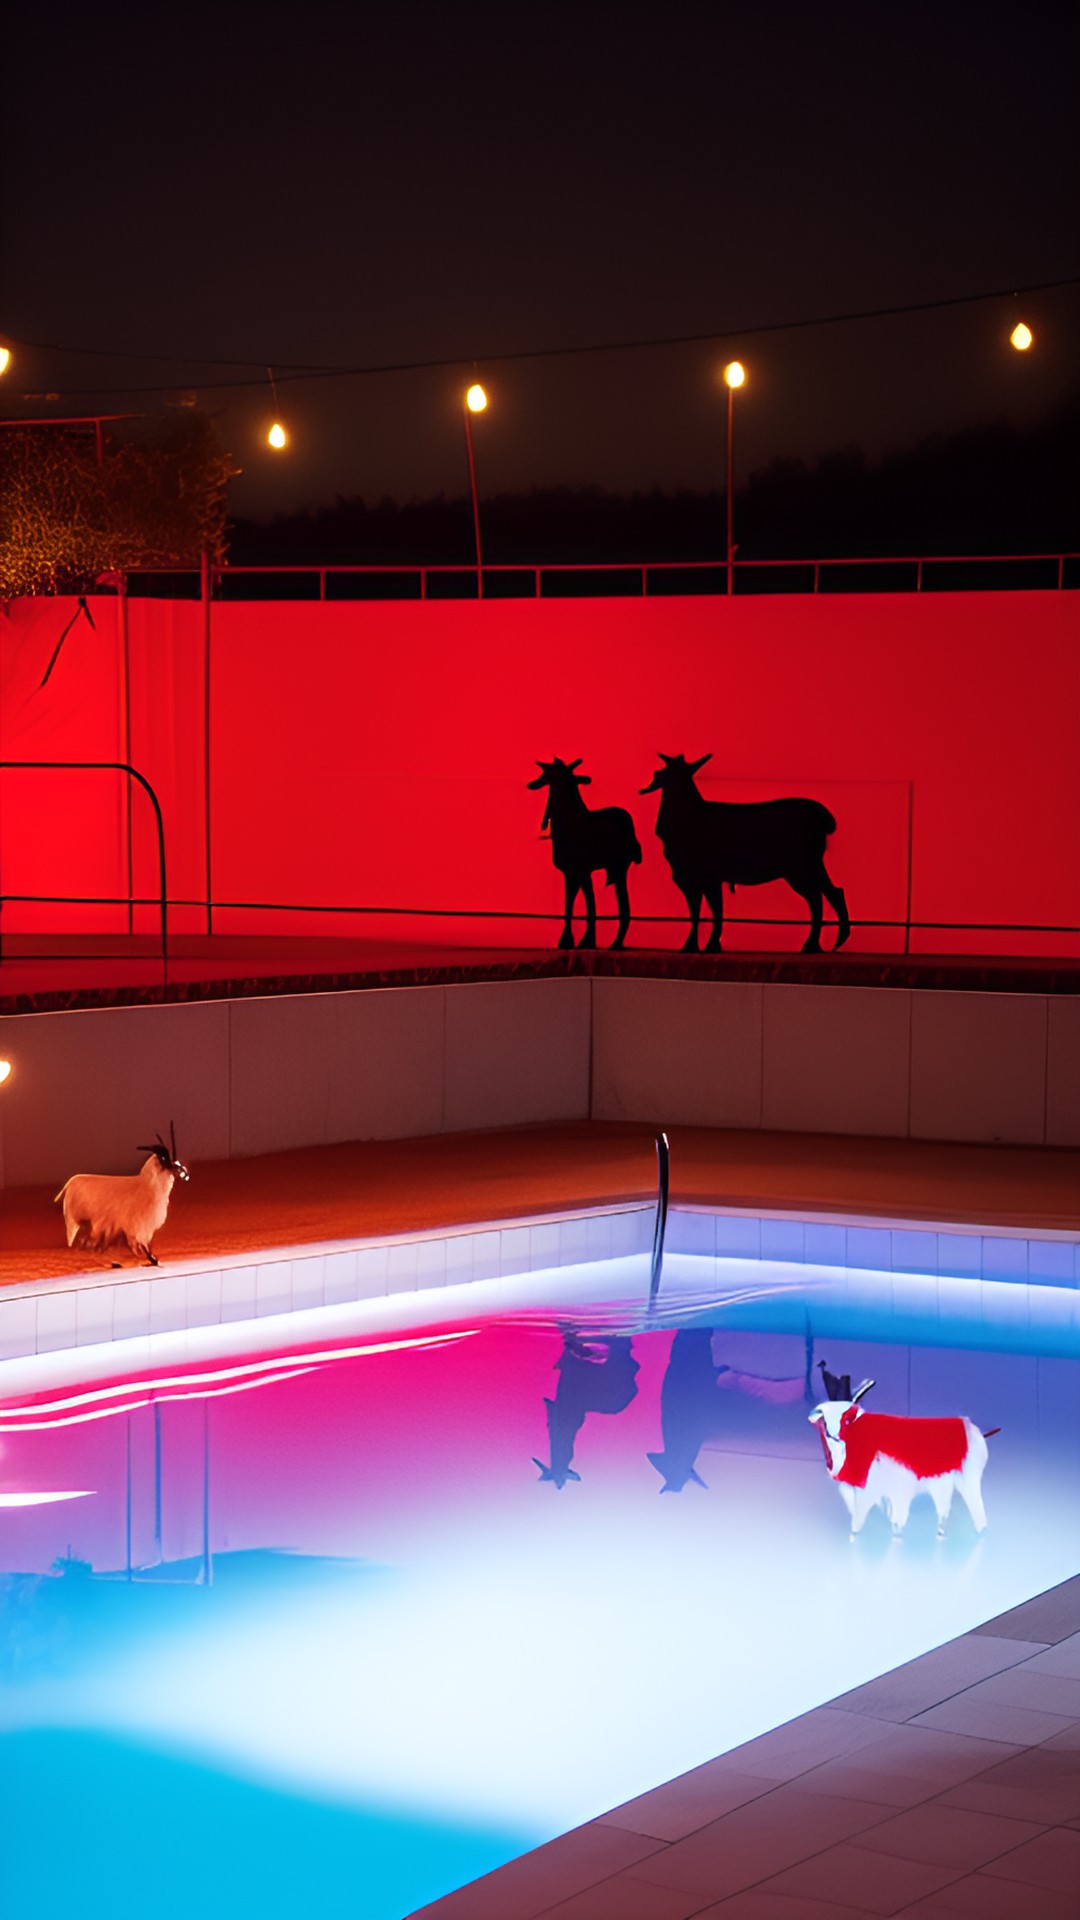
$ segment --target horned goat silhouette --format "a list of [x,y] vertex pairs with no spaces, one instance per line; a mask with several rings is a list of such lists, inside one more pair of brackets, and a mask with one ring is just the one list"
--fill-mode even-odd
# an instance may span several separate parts
[[661,793],[656,829],[676,885],[685,896],[690,915],[690,929],[683,951],[697,952],[703,898],[712,912],[713,924],[705,951],[720,952],[723,926],[723,885],[758,885],[781,878],[810,905],[811,929],[802,951],[819,953],[824,896],[837,915],[837,949],[847,940],[851,927],[844,892],[832,882],[824,864],[825,845],[837,822],[823,804],[807,798],[787,798],[755,803],[734,803],[705,800],[693,778],[712,756],[708,753],[694,762],[661,753],[662,764],[642,793]]
[[564,876],[565,913],[559,948],[574,947],[573,916],[578,893],[583,896],[587,923],[578,945],[588,949],[596,946],[596,904],[592,873],[604,869],[607,882],[615,887],[620,924],[611,948],[623,948],[631,917],[627,877],[630,865],[642,862],[642,852],[629,811],[616,807],[589,810],[579,790],[591,780],[577,772],[581,757],[568,764],[557,757],[550,763],[538,761],[540,776],[527,783],[530,790],[549,789],[541,833],[550,825],[553,863]]

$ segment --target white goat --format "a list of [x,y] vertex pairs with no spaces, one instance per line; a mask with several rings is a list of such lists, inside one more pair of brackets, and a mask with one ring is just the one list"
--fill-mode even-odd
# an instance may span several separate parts
[[170,1196],[176,1177],[188,1181],[188,1169],[176,1158],[174,1129],[170,1122],[171,1150],[158,1133],[158,1143],[145,1150],[149,1155],[137,1176],[72,1175],[54,1199],[62,1203],[68,1246],[99,1252],[118,1242],[126,1242],[133,1254],[158,1266],[149,1242],[166,1221]]

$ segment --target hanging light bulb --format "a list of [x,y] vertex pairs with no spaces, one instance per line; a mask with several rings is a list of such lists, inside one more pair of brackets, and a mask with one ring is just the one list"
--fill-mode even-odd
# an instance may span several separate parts
[[1033,343],[1033,334],[1031,330],[1023,321],[1015,326],[1010,335],[1010,342],[1014,349],[1025,352]]
[[6,372],[11,362],[11,353],[9,348],[0,344],[0,375]]
[[478,382],[468,388],[465,397],[466,405],[471,412],[480,412],[486,409],[488,401],[485,389]]
[[274,419],[267,433],[267,444],[274,450],[283,450],[288,445],[288,434],[280,419],[278,399],[272,367],[267,366],[267,371],[274,407]]

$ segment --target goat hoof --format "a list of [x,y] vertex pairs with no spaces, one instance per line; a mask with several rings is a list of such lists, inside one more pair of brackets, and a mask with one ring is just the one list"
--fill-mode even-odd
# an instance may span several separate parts
[[558,949],[569,949],[574,947],[574,941],[572,933],[566,932],[561,935],[557,944]]
[[839,950],[847,941],[850,935],[851,930],[850,926],[843,929],[838,929],[837,937],[834,946],[834,951]]
[[804,953],[821,953],[820,941],[810,937],[804,944],[801,950]]
[[594,935],[585,934],[578,943],[579,950],[595,950],[596,946],[596,940]]

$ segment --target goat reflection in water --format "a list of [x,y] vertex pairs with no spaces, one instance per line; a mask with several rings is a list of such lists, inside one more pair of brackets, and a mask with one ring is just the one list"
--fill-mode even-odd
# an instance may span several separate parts
[[[806,1367],[799,1375],[774,1378],[716,1363],[713,1357],[714,1328],[694,1328],[677,1330],[673,1338],[659,1398],[663,1450],[645,1456],[665,1482],[660,1492],[681,1492],[689,1481],[705,1487],[695,1463],[703,1443],[732,1424],[727,1396],[733,1391],[778,1407],[808,1400],[812,1346],[808,1337]],[[624,1411],[636,1397],[639,1363],[634,1359],[629,1335],[584,1335],[574,1328],[563,1331],[563,1350],[554,1364],[559,1378],[554,1398],[545,1397],[549,1442],[549,1464],[533,1456],[542,1480],[561,1488],[581,1477],[572,1464],[577,1439],[589,1413],[613,1415]]]

